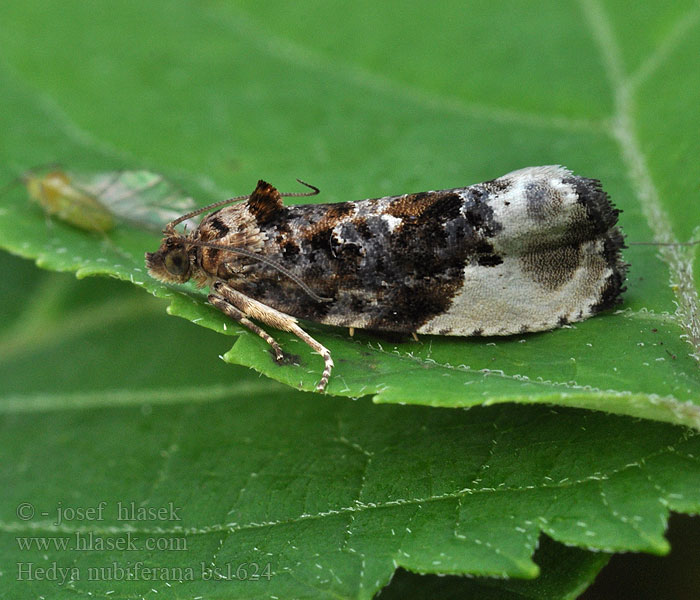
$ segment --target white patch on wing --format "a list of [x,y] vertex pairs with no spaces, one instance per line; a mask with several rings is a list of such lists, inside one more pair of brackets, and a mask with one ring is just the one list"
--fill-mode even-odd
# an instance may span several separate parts
[[388,228],[391,233],[402,223],[402,219],[388,214],[381,215],[381,219],[387,224]]
[[552,329],[563,319],[570,322],[580,321],[592,315],[591,309],[599,302],[607,280],[613,272],[605,260],[602,237],[571,246],[572,255],[564,252],[571,243],[566,236],[575,225],[588,220],[585,207],[580,203],[574,185],[561,181],[572,173],[563,167],[546,166],[522,169],[498,178],[510,184],[503,192],[492,194],[486,200],[494,213],[494,220],[500,227],[497,233],[487,239],[503,262],[495,266],[464,266],[464,283],[447,311],[437,316],[418,329],[418,333],[453,335],[469,335],[475,332],[485,335],[505,335],[518,333],[523,330],[536,331]]
[[[577,201],[578,197],[573,185],[562,182],[562,178],[570,176],[571,172],[561,167],[549,166],[521,169],[498,179],[510,182],[510,188],[488,199],[494,213],[494,220],[503,227],[492,240],[496,253],[519,254],[525,247],[534,243],[541,245],[550,244],[562,237],[571,226],[572,221],[582,220],[586,218],[585,208]],[[533,208],[528,196],[528,186],[537,186],[541,197],[540,211],[546,214],[546,220],[533,216]]]
[[602,287],[612,271],[606,264],[602,254],[602,240],[584,243],[581,248],[581,262],[564,284],[553,290],[534,281],[531,275],[523,270],[520,257],[505,257],[502,264],[490,267],[468,266],[464,268],[464,283],[449,309],[443,314],[437,316],[416,331],[420,334],[469,335],[478,330],[482,335],[505,335],[519,333],[524,327],[529,331],[547,330],[558,326],[562,317],[571,323],[591,316],[591,309],[599,300]]

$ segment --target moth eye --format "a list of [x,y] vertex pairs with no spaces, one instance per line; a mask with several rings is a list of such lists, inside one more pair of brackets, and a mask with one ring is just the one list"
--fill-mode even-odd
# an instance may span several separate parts
[[168,272],[173,275],[183,275],[186,271],[189,265],[186,254],[182,251],[179,251],[170,253],[165,256],[165,266]]

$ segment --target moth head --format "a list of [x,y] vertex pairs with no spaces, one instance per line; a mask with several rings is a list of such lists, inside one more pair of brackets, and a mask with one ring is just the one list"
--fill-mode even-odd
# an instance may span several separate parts
[[184,239],[176,235],[172,235],[165,238],[156,252],[152,253],[145,253],[146,263],[150,275],[159,280],[168,283],[183,283],[189,280],[192,274],[191,269],[191,265],[190,254]]

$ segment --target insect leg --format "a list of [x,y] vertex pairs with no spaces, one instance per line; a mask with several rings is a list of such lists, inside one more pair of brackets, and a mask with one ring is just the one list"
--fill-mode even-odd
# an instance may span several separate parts
[[263,339],[270,345],[275,353],[277,362],[283,360],[283,351],[277,342],[268,334],[258,326],[245,317],[243,313],[231,304],[224,298],[215,294],[210,294],[208,297],[209,302],[218,309],[238,323],[246,327]]
[[278,329],[289,332],[294,334],[324,358],[324,369],[321,379],[315,389],[320,392],[324,390],[328,382],[334,364],[329,350],[313,338],[298,325],[296,318],[281,312],[258,301],[248,297],[230,287],[223,280],[218,280],[211,286],[215,294],[210,294],[210,300],[217,308],[221,308],[211,300],[212,296],[226,301],[229,306],[234,306],[245,315]]

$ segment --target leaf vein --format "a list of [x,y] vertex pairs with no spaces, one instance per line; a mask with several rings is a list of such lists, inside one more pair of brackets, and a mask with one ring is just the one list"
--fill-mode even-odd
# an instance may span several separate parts
[[574,132],[589,132],[604,133],[605,127],[603,120],[579,119],[563,116],[555,116],[530,113],[497,106],[468,102],[455,98],[447,98],[383,76],[348,62],[342,62],[336,58],[331,60],[288,39],[256,22],[238,6],[238,16],[234,23],[226,14],[217,13],[217,22],[224,22],[238,34],[244,34],[249,42],[255,44],[260,50],[277,59],[310,69],[323,72],[327,76],[342,79],[358,87],[389,96],[395,100],[397,96],[414,102],[428,109],[451,113],[470,118],[486,119],[500,123],[513,123],[531,127],[548,128]]
[[634,98],[624,71],[621,52],[609,19],[599,0],[579,0],[595,43],[598,48],[613,96],[615,109],[611,134],[617,143],[630,180],[655,240],[664,245],[659,248],[660,254],[669,267],[670,285],[676,296],[678,321],[686,332],[680,337],[686,340],[693,349],[689,354],[700,363],[700,299],[694,285],[692,251],[675,245],[679,242],[674,236],[668,216],[662,207],[659,194],[651,176],[646,159],[636,135],[633,117]]

